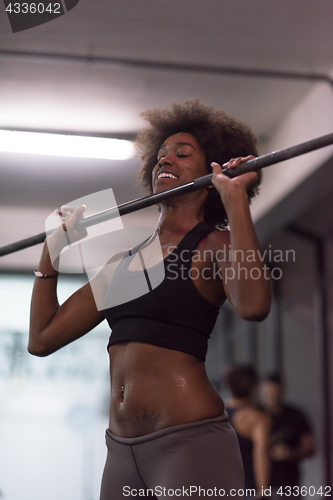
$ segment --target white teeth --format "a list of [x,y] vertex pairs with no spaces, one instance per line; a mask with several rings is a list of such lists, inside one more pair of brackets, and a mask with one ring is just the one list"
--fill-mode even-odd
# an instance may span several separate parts
[[175,175],[171,173],[167,172],[162,172],[158,175],[158,179],[161,178],[172,178],[176,179],[179,178]]

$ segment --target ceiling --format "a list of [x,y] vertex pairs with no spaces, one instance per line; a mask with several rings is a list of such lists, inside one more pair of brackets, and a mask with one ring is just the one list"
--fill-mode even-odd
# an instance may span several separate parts
[[[285,78],[285,72],[312,75],[327,74],[333,68],[333,3],[327,0],[268,0],[107,0],[80,0],[77,6],[62,17],[40,26],[13,34],[1,1],[0,34],[0,128],[22,129],[133,136],[143,125],[139,113],[147,108],[198,97],[248,122],[263,141],[271,134],[288,112],[314,84],[313,80]],[[0,246],[43,230],[43,220],[55,207],[90,193],[112,187],[118,204],[144,194],[134,183],[139,164],[136,158],[126,162],[103,160],[93,160],[0,153]],[[1,259],[0,267],[29,267],[40,250],[35,249]],[[262,70],[266,75],[252,75],[253,70]],[[278,77],[270,76],[271,72],[284,72]]]

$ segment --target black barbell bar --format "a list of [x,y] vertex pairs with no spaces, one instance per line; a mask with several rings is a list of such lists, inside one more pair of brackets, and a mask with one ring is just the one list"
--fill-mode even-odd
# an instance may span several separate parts
[[[78,228],[89,227],[117,217],[131,213],[154,205],[168,199],[204,188],[212,185],[212,174],[208,174],[193,181],[164,191],[131,201],[86,217],[77,223]],[[272,165],[307,153],[333,144],[333,131],[332,133],[286,148],[269,153],[250,160],[231,169],[222,169],[223,173],[232,178],[251,171],[256,171]],[[48,234],[52,233],[52,230],[47,233],[43,232],[36,235],[13,243],[0,248],[0,257],[6,255],[34,246],[43,242]]]

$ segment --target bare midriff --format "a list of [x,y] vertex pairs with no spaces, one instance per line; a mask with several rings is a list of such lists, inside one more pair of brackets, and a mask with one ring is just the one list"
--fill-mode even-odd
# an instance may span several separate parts
[[109,350],[110,358],[111,386],[110,416],[109,427],[114,434],[123,437],[133,437],[142,436],[169,427],[216,417],[224,413],[224,404],[219,394],[209,380],[203,362],[191,355],[173,350],[138,342],[127,342],[112,345]]

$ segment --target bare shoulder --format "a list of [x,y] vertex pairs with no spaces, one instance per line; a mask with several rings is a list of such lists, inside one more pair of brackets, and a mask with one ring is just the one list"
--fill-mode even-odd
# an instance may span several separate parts
[[234,419],[235,427],[238,433],[242,435],[247,438],[251,439],[255,437],[255,435],[264,433],[266,434],[269,430],[271,425],[271,421],[269,417],[261,410],[254,407],[244,407],[237,412]]
[[230,233],[228,230],[224,230],[216,229],[208,234],[202,239],[200,243],[204,246],[216,252],[218,250],[219,250],[225,246],[223,245],[228,246],[230,243]]
[[216,252],[225,246],[228,247],[230,243],[230,233],[231,232],[226,229],[216,229],[216,231],[213,231],[207,235],[204,239],[209,247]]
[[230,234],[229,230],[222,230],[216,229],[218,230],[213,231],[206,236],[202,241],[202,246],[204,249],[208,248],[212,251],[215,256],[215,261],[216,259],[220,262],[224,262],[228,261],[229,250],[230,242]]
[[259,409],[255,407],[249,406],[241,409],[237,412],[237,416],[239,416],[239,420],[245,421],[250,425],[255,425],[259,423],[262,424],[268,424],[270,421],[270,419],[266,413],[260,409]]
[[198,251],[201,257],[201,261],[206,265],[210,265],[213,266],[213,263],[219,262],[219,263],[228,261],[228,252],[230,241],[229,231],[224,231],[216,229],[204,236],[199,242],[196,251]]
[[260,430],[259,429],[263,432],[268,432],[271,426],[271,418],[262,410],[255,408],[251,408],[252,412],[251,413],[251,418],[252,428]]

